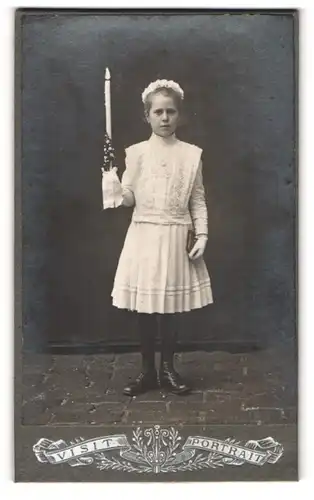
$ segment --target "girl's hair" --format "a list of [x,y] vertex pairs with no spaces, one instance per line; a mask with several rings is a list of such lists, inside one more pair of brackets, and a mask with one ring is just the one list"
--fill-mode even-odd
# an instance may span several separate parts
[[174,101],[179,113],[181,113],[183,108],[182,104],[182,99],[180,95],[174,90],[172,88],[166,87],[160,87],[148,94],[144,102],[144,112],[146,117],[148,115],[152,105],[152,98],[153,96],[158,94],[162,94],[166,96],[171,97]]

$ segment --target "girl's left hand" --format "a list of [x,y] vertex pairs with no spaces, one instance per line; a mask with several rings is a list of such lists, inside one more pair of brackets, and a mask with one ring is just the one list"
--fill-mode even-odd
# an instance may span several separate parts
[[199,237],[196,242],[191,251],[189,254],[189,258],[192,260],[196,260],[198,258],[202,256],[205,250],[207,242],[207,238],[205,237]]

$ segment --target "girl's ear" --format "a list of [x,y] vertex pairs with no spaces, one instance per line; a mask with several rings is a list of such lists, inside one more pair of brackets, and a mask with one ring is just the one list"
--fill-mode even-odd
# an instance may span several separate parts
[[146,123],[150,123],[149,118],[149,113],[146,109],[144,112],[144,120]]
[[147,124],[148,123],[149,125],[149,120],[148,116],[144,111],[144,115],[143,113],[142,118],[143,122]]

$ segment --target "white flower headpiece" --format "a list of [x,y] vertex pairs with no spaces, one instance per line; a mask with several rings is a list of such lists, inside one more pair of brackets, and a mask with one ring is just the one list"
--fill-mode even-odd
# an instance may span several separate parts
[[149,94],[154,91],[155,91],[160,88],[170,88],[178,94],[183,101],[184,97],[184,93],[182,89],[179,84],[172,80],[168,80],[164,79],[161,80],[159,79],[155,81],[150,83],[145,89],[142,94],[142,102],[145,103],[148,95]]

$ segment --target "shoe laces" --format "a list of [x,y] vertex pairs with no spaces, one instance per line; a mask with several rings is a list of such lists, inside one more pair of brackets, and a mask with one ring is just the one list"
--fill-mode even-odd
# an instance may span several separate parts
[[180,376],[176,371],[172,365],[166,362],[164,362],[162,366],[162,371],[167,374],[167,378],[168,378],[170,382],[177,384],[181,384],[183,383]]

